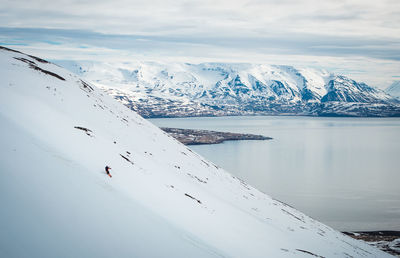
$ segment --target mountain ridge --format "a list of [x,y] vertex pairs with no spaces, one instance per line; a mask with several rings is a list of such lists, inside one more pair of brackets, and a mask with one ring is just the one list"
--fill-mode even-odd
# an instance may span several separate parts
[[219,116],[224,115],[294,115],[327,116],[400,116],[400,101],[381,90],[353,80],[345,76],[333,74],[324,70],[310,69],[297,69],[291,66],[258,64],[234,63],[202,63],[198,64],[180,63],[134,62],[116,63],[59,61],[58,62],[104,89],[108,93],[145,117]]

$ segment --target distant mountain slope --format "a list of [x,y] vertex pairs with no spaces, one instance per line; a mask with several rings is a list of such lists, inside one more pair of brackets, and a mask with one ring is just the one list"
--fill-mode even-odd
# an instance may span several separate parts
[[195,64],[179,63],[172,64],[149,62],[113,63],[60,61],[58,63],[99,86],[129,107],[146,117],[173,116],[235,115],[267,114],[272,115],[304,115],[323,116],[327,115],[340,116],[400,116],[400,102],[383,91],[355,81],[344,76],[332,74],[326,71],[313,69],[298,69],[288,66],[244,64],[210,63]]
[[[0,257],[294,257],[390,257],[381,251],[344,235],[257,190],[196,154],[133,112],[78,77],[65,70],[42,59],[1,48],[0,53],[0,141],[2,145],[0,159],[0,201],[2,208],[0,215]],[[104,171],[105,164],[111,166],[112,179],[108,177]]]
[[396,81],[392,83],[385,91],[390,95],[394,97],[400,98],[400,81]]

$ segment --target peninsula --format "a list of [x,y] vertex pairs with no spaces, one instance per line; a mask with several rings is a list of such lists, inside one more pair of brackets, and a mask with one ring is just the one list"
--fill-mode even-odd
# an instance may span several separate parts
[[170,128],[162,127],[161,129],[182,143],[186,145],[214,144],[222,143],[222,142],[230,140],[270,140],[274,138],[261,135],[247,134],[240,133],[222,132],[206,130],[188,129]]

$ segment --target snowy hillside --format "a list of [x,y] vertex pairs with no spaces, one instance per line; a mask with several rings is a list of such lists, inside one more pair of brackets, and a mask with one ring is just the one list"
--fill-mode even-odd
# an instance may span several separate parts
[[394,97],[400,98],[400,81],[396,81],[392,83],[391,86],[388,87],[385,91],[390,95]]
[[[269,197],[207,161],[157,128],[98,89],[62,68],[35,57],[0,48],[0,140],[1,144],[0,167],[1,178],[0,201],[2,208],[0,215],[0,257],[295,257],[385,257],[389,255],[364,243],[350,238],[314,220],[291,207]],[[108,177],[103,169],[107,165],[111,167],[112,178]]]
[[57,61],[61,65],[104,89],[127,106],[147,117],[172,116],[231,115],[257,114],[323,115],[366,116],[400,116],[400,102],[384,92],[363,83],[359,83],[344,76],[332,74],[326,71],[313,69],[298,69],[288,66],[283,66],[248,64],[210,63],[197,64],[144,62],[116,63]]

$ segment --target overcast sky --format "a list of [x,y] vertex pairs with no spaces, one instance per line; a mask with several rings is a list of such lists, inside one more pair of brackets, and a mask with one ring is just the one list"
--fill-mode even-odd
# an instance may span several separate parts
[[172,1],[146,0],[106,0],[29,0],[0,0],[0,44],[41,56],[48,59],[129,60],[134,59],[195,62],[211,61],[224,62],[249,62],[293,65],[297,67],[310,67],[324,68],[334,72],[346,74],[353,78],[384,89],[395,80],[400,80],[400,0],[338,0],[332,1],[310,0],[242,0],[176,0]]

